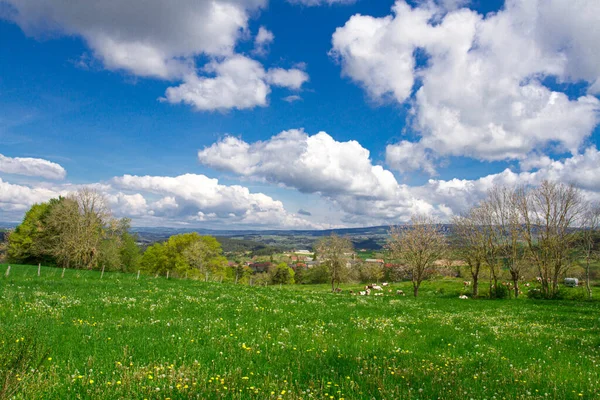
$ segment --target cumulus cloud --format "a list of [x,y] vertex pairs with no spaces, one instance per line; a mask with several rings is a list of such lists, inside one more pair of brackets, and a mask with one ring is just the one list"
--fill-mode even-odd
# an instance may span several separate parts
[[273,85],[287,88],[296,90],[300,89],[303,84],[309,80],[308,74],[306,72],[299,69],[290,69],[288,70],[280,68],[273,68],[268,71],[267,76],[267,81]]
[[150,215],[166,214],[179,220],[196,222],[209,221],[239,225],[256,226],[264,226],[284,228],[314,228],[319,226],[285,210],[283,203],[261,193],[251,193],[248,188],[237,185],[230,186],[219,184],[218,180],[209,178],[203,175],[186,174],[174,177],[152,176],[138,176],[126,175],[112,179],[113,184],[121,190],[133,191],[160,195],[165,197],[149,205],[145,202],[135,202],[139,206],[143,206]]
[[84,38],[97,58],[109,69],[122,69],[139,76],[150,76],[162,78],[177,78],[191,71],[193,57],[202,54],[213,56],[227,56],[233,54],[235,44],[247,28],[250,13],[266,5],[267,0],[183,0],[173,4],[158,0],[140,1],[92,1],[88,0],[73,2],[61,0],[4,0],[11,8],[5,13],[4,17],[17,23],[27,34],[38,37],[50,34],[78,35]]
[[[419,186],[398,183],[388,171],[374,165],[369,161],[368,152],[355,142],[337,142],[324,133],[309,136],[300,131],[287,131],[264,142],[249,144],[237,139],[227,138],[200,152],[203,162],[213,161],[220,154],[233,155],[235,160],[229,164],[221,163],[218,168],[248,178],[262,179],[277,185],[292,187],[304,192],[316,193],[326,200],[341,220],[331,221],[337,226],[382,225],[407,222],[413,213],[428,213],[446,222],[454,214],[458,214],[485,197],[487,191],[495,185],[537,185],[546,179],[575,185],[583,190],[585,196],[591,200],[600,201],[600,151],[594,146],[568,158],[558,160],[542,157],[532,170],[518,172],[508,169],[476,179],[431,179]],[[296,213],[288,212],[282,202],[262,193],[253,193],[248,188],[237,185],[224,185],[204,175],[187,174],[173,177],[126,175],[114,178],[110,182],[85,185],[30,183],[23,185],[12,184],[0,179],[0,219],[7,221],[18,220],[31,205],[70,193],[84,186],[91,187],[104,194],[116,217],[131,217],[135,225],[173,226],[178,224],[201,225],[213,228],[234,227],[297,229],[323,229],[326,225],[312,222],[304,219],[312,213],[300,208]],[[349,171],[347,154],[358,166]],[[317,160],[327,158],[328,171]],[[289,157],[291,147],[297,150],[295,158]],[[259,148],[268,148],[263,155]],[[312,159],[306,155],[313,150]]]
[[360,197],[382,197],[391,196],[397,183],[392,173],[377,165],[372,164],[369,151],[355,141],[339,142],[333,139],[329,134],[322,132],[310,136],[301,129],[284,131],[268,140],[250,144],[240,139],[229,136],[214,144],[199,151],[198,156],[202,164],[224,171],[232,172],[244,176],[256,178],[298,189],[305,193],[321,193],[328,197],[342,193]]
[[285,70],[279,68],[266,71],[260,63],[242,55],[233,55],[222,62],[212,61],[204,69],[205,73],[213,74],[215,77],[203,77],[191,74],[182,85],[166,89],[165,100],[171,103],[183,103],[191,105],[197,110],[204,110],[211,111],[233,109],[251,109],[258,106],[263,107],[268,104],[268,96],[271,91],[271,85],[299,89],[303,83],[308,80],[308,75],[303,71],[296,69]]
[[238,138],[228,136],[211,146],[200,150],[198,154],[200,162],[207,166],[247,178],[263,180],[274,184],[296,189],[304,193],[317,193],[344,212],[343,223],[351,225],[387,224],[391,221],[405,221],[410,219],[411,214],[416,212],[447,213],[447,207],[430,201],[427,190],[417,191],[408,185],[400,185],[391,172],[378,165],[374,165],[370,158],[370,152],[355,141],[339,142],[323,131],[311,136],[300,130],[287,130],[266,141],[261,141],[250,144]]
[[[311,136],[300,130],[289,130],[272,137],[268,140],[248,143],[239,138],[229,136],[198,152],[200,162],[209,167],[249,179],[255,179],[299,190],[304,193],[316,193],[343,213],[341,222],[348,226],[389,224],[408,221],[413,213],[425,213],[434,215],[444,221],[448,221],[452,215],[460,213],[486,196],[487,191],[495,185],[536,185],[545,179],[567,183],[572,183],[581,188],[591,197],[600,192],[600,152],[594,146],[563,160],[553,160],[547,157],[541,157],[530,165],[536,169],[515,172],[510,169],[473,180],[461,179],[431,179],[419,186],[400,184],[389,170],[373,164],[368,151],[355,141],[339,142],[323,131]],[[395,150],[404,146],[404,153],[388,156],[402,161],[406,154],[418,154],[421,150],[412,148],[412,144],[401,143]]]
[[[433,2],[423,2],[414,8],[401,0],[394,4],[392,15],[378,18],[356,14],[342,27],[337,29],[332,38],[332,55],[340,61],[343,74],[362,86],[373,100],[411,103],[414,112],[413,127],[421,136],[419,148],[428,149],[440,155],[467,156],[482,160],[524,159],[533,151],[553,146],[576,155],[597,124],[600,100],[588,94],[572,100],[565,93],[548,88],[544,83],[545,77],[554,77],[560,82],[588,82],[591,93],[595,93],[600,71],[600,31],[585,28],[599,24],[599,2],[592,0],[581,0],[575,7],[567,0],[534,1],[526,0],[508,0],[501,11],[484,17],[469,9],[437,5]],[[406,158],[401,166],[397,156],[393,166],[401,170],[424,167],[431,171],[430,163],[416,163]],[[407,142],[391,149],[392,155],[408,148]],[[418,52],[425,56],[425,62],[417,65]]]
[[417,143],[406,141],[402,141],[399,143],[386,146],[386,162],[388,166],[403,173],[414,170],[423,170],[433,176],[436,172],[433,157],[428,150],[421,143]]
[[[247,35],[249,18],[267,4],[267,0],[183,0],[171,5],[160,0],[119,2],[114,0],[102,1],[79,1],[75,3],[62,0],[6,0],[1,17],[15,22],[28,34],[38,38],[53,35],[79,35],[86,41],[95,59],[99,60],[106,69],[126,71],[136,76],[157,78],[181,83],[167,89],[164,99],[172,103],[186,103],[201,111],[251,108],[266,105],[271,86],[279,86],[298,90],[309,76],[298,68],[288,70],[277,68],[267,71],[259,62],[235,53],[236,44]],[[255,39],[255,53],[264,55],[275,35],[261,26]],[[208,62],[202,67],[196,68],[197,56],[207,56]]]
[[66,170],[61,165],[44,159],[36,158],[23,158],[19,157],[13,158],[0,154],[0,172],[11,174],[39,177],[58,180],[66,178]]
[[31,205],[49,200],[54,197],[58,197],[59,193],[53,190],[40,187],[31,187],[23,185],[17,185],[4,181],[0,177],[0,210],[12,212],[13,211],[17,211],[21,213],[27,210]]
[[268,46],[273,42],[275,37],[273,33],[265,28],[266,27],[261,26],[255,38],[254,43],[254,53],[260,55],[266,55],[268,51]]

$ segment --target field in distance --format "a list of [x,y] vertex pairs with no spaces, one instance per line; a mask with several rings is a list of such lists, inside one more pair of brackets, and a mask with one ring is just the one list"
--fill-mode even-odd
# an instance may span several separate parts
[[258,287],[158,278],[106,272],[101,280],[99,271],[65,270],[41,267],[41,276],[37,277],[37,266],[12,266],[9,277],[4,276],[6,265],[0,265],[0,398],[35,399],[95,398],[200,399],[438,399],[600,399],[600,303],[596,301],[459,300],[463,281],[453,280],[425,282],[420,299],[394,295],[398,289],[410,294],[410,284],[394,284],[379,297],[352,296],[346,291],[335,295],[325,286]]

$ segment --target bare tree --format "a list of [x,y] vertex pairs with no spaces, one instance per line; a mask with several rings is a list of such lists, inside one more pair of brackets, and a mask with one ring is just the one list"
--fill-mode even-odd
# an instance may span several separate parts
[[66,267],[73,265],[78,268],[93,268],[97,263],[100,253],[100,247],[106,234],[111,231],[110,227],[115,224],[111,216],[105,197],[96,190],[85,188],[62,199],[52,210],[47,221],[50,246],[49,251],[57,260],[60,264]]
[[581,247],[583,251],[585,263],[585,281],[588,298],[592,300],[592,291],[590,283],[590,273],[591,261],[598,257],[597,241],[598,239],[598,231],[600,227],[600,205],[596,204],[589,204],[583,216],[582,222]]
[[479,296],[479,278],[482,267],[486,259],[486,236],[483,222],[482,209],[478,207],[473,207],[465,214],[461,216],[456,216],[452,219],[454,234],[454,243],[460,255],[470,268],[470,272],[473,282],[472,288],[474,297]]
[[518,207],[523,218],[524,228],[524,238],[527,244],[532,260],[537,268],[541,281],[543,294],[549,297],[553,297],[557,294],[559,280],[569,267],[575,243],[575,237],[573,230],[585,211],[585,205],[580,191],[573,186],[547,181],[543,181],[539,187],[526,190],[520,190],[518,194]]
[[447,244],[445,236],[439,229],[439,225],[436,220],[431,217],[423,215],[413,215],[411,218],[411,226],[404,229],[394,226],[390,228],[390,236],[388,240],[388,247],[393,258],[404,260],[406,272],[411,276],[414,296],[417,297],[421,283],[435,273],[435,261],[442,258],[447,249]]
[[331,236],[325,237],[319,240],[315,247],[320,258],[327,269],[333,292],[341,282],[346,280],[350,272],[348,265],[354,252],[352,243],[350,239],[338,236],[334,232]]
[[519,193],[522,191],[511,188],[498,186],[494,186],[488,193],[488,197],[486,201],[492,225],[492,229],[495,233],[494,238],[497,242],[498,246],[498,255],[502,261],[503,265],[507,268],[510,274],[516,299],[519,294],[519,288],[518,283],[527,266],[525,261],[523,240],[524,234],[524,226],[518,205]]

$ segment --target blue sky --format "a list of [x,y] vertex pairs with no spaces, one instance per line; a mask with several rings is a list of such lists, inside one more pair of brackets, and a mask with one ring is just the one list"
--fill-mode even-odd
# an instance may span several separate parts
[[[30,205],[89,184],[104,192],[116,215],[130,217],[136,225],[179,225],[219,228],[320,228],[385,224],[405,221],[414,213],[430,213],[444,221],[475,203],[493,184],[534,184],[545,178],[575,183],[593,200],[600,189],[597,142],[600,83],[599,5],[595,0],[582,1],[572,8],[567,0],[551,0],[542,9],[540,1],[467,1],[265,0],[183,1],[164,10],[158,0],[141,7],[139,2],[79,2],[75,8],[60,0],[0,1],[0,221],[18,221]],[[269,33],[261,45],[260,28]]]

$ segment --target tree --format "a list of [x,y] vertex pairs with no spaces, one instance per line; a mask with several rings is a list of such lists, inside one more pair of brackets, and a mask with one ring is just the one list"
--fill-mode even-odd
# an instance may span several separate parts
[[547,298],[555,297],[558,292],[558,282],[570,265],[576,239],[573,230],[585,213],[585,205],[581,192],[572,185],[568,185],[547,181],[543,181],[539,187],[519,190],[517,201],[519,210],[523,218],[524,228],[524,237],[532,260],[541,278],[542,292]]
[[8,260],[12,262],[27,264],[48,263],[51,261],[51,254],[48,252],[46,240],[49,236],[46,234],[47,226],[47,219],[53,208],[65,199],[63,198],[58,199],[53,199],[45,203],[35,204],[27,211],[21,224],[19,224],[9,237],[6,251]]
[[143,270],[150,273],[157,274],[161,274],[165,273],[170,270],[170,260],[168,255],[167,250],[165,245],[161,243],[155,243],[147,248],[143,254],[141,258],[140,265]]
[[9,230],[2,230],[4,231],[0,231],[0,262],[4,262],[6,260],[7,256],[8,246],[9,242],[9,238],[13,231]]
[[322,263],[326,268],[328,276],[333,292],[338,285],[347,279],[350,271],[348,265],[354,251],[352,243],[349,238],[339,237],[334,233],[330,236],[321,238],[317,243],[315,247],[317,252],[320,256]]
[[180,276],[190,273],[193,275],[201,275],[206,281],[211,275],[220,276],[224,276],[226,272],[225,268],[227,261],[223,255],[220,243],[213,237],[209,236],[201,236],[196,232],[171,236],[164,244],[157,243],[148,248],[142,257],[141,264],[147,272],[162,274],[168,272],[175,272]]
[[137,240],[137,236],[135,236],[126,231],[122,234],[121,239],[120,258],[122,270],[123,272],[130,271],[135,271],[139,267],[141,259],[141,254],[140,249],[136,242]]
[[359,265],[359,277],[362,282],[379,282],[384,276],[384,267],[382,263],[370,262],[364,262]]
[[518,283],[527,266],[524,256],[525,252],[522,244],[522,240],[524,236],[524,226],[522,217],[519,211],[518,201],[522,189],[517,191],[507,187],[494,186],[488,193],[488,197],[484,202],[484,208],[488,215],[490,225],[488,231],[494,233],[494,237],[489,239],[497,242],[497,254],[505,267],[507,268],[510,274],[516,299],[518,297],[519,291]]
[[293,269],[289,267],[286,263],[282,262],[275,266],[271,274],[271,282],[274,284],[291,284],[295,283],[294,279],[295,273]]
[[393,258],[405,260],[405,268],[411,278],[414,296],[417,297],[420,286],[423,280],[427,279],[435,273],[435,261],[442,258],[447,248],[446,238],[440,230],[437,222],[434,218],[423,215],[413,215],[411,218],[411,226],[403,229],[393,225],[390,229],[390,236],[388,240],[388,246]]
[[51,210],[46,220],[46,225],[44,245],[46,249],[57,261],[61,266],[91,269],[98,266],[103,250],[113,253],[110,258],[114,261],[116,252],[105,243],[108,236],[117,229],[119,222],[112,217],[105,197],[96,190],[84,188],[60,200]]
[[245,265],[237,259],[230,269],[232,273],[232,279],[236,284],[241,283],[248,283],[249,279],[253,272],[251,268]]
[[596,204],[589,204],[583,216],[582,225],[582,231],[580,239],[580,246],[583,252],[584,257],[585,279],[585,284],[589,299],[592,299],[592,291],[590,283],[590,277],[591,261],[598,258],[599,231],[600,225],[600,205]]
[[456,216],[452,219],[453,227],[453,237],[454,245],[460,256],[468,264],[473,282],[472,288],[474,297],[478,297],[479,293],[479,278],[483,263],[485,262],[486,246],[486,237],[483,224],[482,209],[477,207],[473,207],[465,214],[461,216]]

